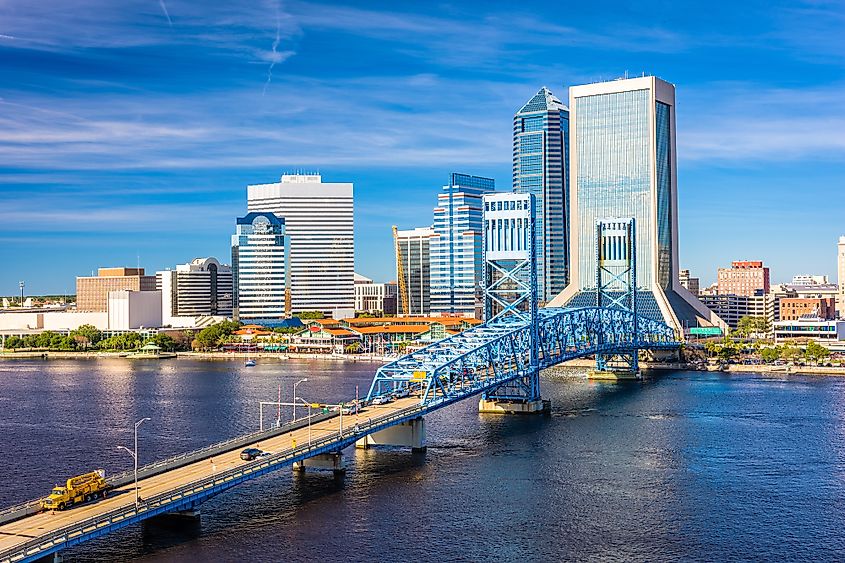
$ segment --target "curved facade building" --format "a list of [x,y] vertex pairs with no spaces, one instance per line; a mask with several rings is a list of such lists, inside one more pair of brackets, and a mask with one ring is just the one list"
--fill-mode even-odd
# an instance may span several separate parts
[[569,204],[571,210],[570,249],[570,284],[550,304],[556,306],[588,306],[596,303],[596,225],[599,220],[635,218],[636,227],[638,312],[651,318],[664,321],[681,333],[687,328],[722,324],[720,319],[702,304],[679,282],[676,149],[675,142],[675,90],[673,85],[655,77],[642,77],[572,87],[570,91],[571,185]]

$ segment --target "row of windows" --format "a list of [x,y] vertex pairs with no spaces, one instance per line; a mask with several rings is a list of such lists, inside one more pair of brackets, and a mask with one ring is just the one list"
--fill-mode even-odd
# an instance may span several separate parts
[[493,201],[485,201],[485,211],[496,211],[521,210],[529,208],[526,200],[519,199],[515,200]]

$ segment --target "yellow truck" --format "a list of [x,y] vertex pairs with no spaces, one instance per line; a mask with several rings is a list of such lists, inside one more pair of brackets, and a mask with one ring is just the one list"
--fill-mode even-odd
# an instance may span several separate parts
[[101,469],[68,479],[64,487],[57,485],[52,491],[50,495],[41,502],[42,509],[49,510],[64,510],[76,504],[93,500],[105,496],[108,485],[105,479],[105,472]]

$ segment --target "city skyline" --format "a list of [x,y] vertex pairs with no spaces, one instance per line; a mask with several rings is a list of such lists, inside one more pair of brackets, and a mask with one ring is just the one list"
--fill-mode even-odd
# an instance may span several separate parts
[[[569,86],[625,75],[654,74],[677,85],[680,264],[707,285],[715,279],[716,268],[737,259],[762,259],[771,267],[773,281],[786,281],[799,272],[836,276],[835,242],[845,229],[837,220],[845,204],[844,175],[836,160],[843,156],[841,66],[845,53],[836,33],[845,11],[836,5],[751,3],[739,15],[730,4],[717,4],[688,21],[657,9],[617,7],[598,17],[571,7],[559,12],[541,4],[517,17],[505,9],[480,6],[426,8],[425,13],[391,8],[295,3],[229,12],[225,6],[191,7],[174,3],[166,16],[154,2],[117,6],[89,1],[73,7],[12,5],[2,9],[0,72],[7,78],[0,94],[4,126],[0,141],[0,225],[1,252],[0,294],[15,296],[19,279],[26,281],[28,294],[71,293],[75,277],[104,265],[142,266],[153,272],[201,256],[226,256],[232,218],[246,214],[245,188],[251,181],[301,169],[320,171],[327,181],[356,183],[356,272],[381,281],[393,278],[391,223],[406,228],[428,223],[431,197],[451,169],[468,170],[507,185],[512,172],[512,115],[544,84],[563,99]],[[444,39],[469,35],[480,39],[455,51]],[[401,206],[385,197],[400,193]],[[345,58],[335,51],[342,42]]]

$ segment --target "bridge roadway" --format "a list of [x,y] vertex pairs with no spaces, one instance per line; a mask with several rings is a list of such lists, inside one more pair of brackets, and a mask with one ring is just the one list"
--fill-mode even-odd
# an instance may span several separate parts
[[[411,396],[383,405],[370,405],[362,408],[357,415],[337,416],[311,424],[309,446],[309,427],[305,427],[246,445],[241,444],[223,453],[138,481],[141,502],[137,513],[134,507],[134,489],[132,483],[111,490],[105,499],[79,505],[63,511],[44,511],[0,526],[0,561],[25,561],[51,553],[87,539],[98,529],[105,533],[120,526],[115,516],[127,525],[145,519],[143,512],[154,512],[146,517],[179,508],[178,498],[170,502],[163,502],[194,484],[203,483],[211,485],[203,489],[210,494],[197,495],[197,502],[243,481],[237,477],[246,470],[276,469],[320,452],[335,451],[349,445],[374,427],[398,422],[396,416],[403,418],[420,416],[420,396]],[[246,447],[256,447],[272,454],[252,461],[241,461],[240,452]],[[69,532],[56,538],[57,544],[48,539],[63,530]],[[88,523],[90,529],[73,530],[81,523]],[[341,417],[344,426],[341,435]],[[292,448],[295,439],[297,448]],[[227,479],[231,484],[225,487]],[[354,431],[357,423],[359,431]]]

